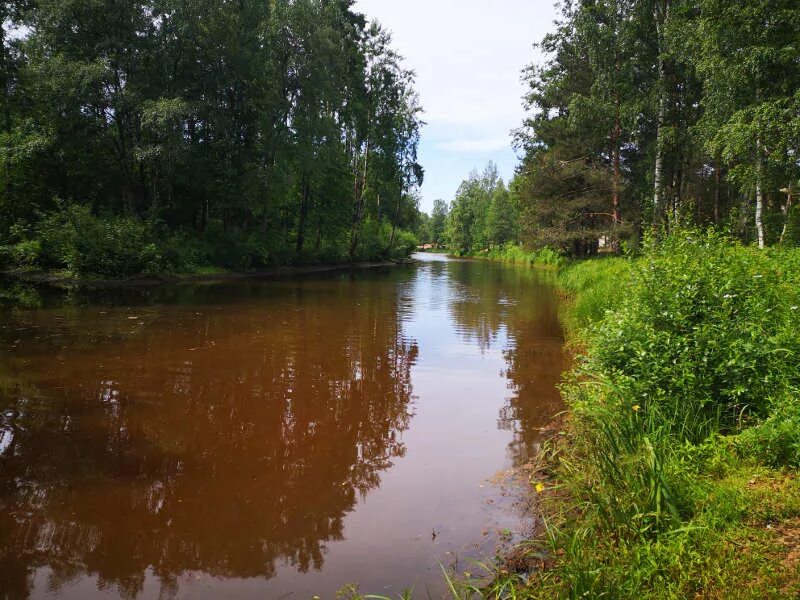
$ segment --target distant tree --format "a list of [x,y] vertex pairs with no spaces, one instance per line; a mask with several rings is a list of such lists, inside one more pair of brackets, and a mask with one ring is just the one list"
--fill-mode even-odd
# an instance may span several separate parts
[[500,245],[510,242],[517,242],[517,236],[519,215],[514,199],[501,180],[498,184],[491,197],[486,219],[486,235],[491,245]]
[[430,219],[430,226],[431,241],[438,246],[444,244],[444,235],[448,211],[447,203],[444,200],[438,199],[434,201],[433,208]]
[[487,218],[492,195],[500,183],[496,166],[490,162],[481,174],[474,170],[467,179],[462,182],[450,207],[447,218],[444,236],[448,247],[460,254],[468,254],[475,251],[486,249],[489,243],[487,232]]
[[420,244],[426,244],[433,243],[433,237],[431,231],[431,218],[427,213],[420,211],[417,225],[415,229],[415,233],[417,240]]

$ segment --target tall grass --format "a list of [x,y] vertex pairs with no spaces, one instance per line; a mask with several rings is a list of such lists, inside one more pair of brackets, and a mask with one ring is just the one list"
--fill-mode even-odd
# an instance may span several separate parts
[[569,310],[565,312],[566,326],[571,337],[581,337],[590,330],[591,326],[601,320],[607,311],[613,311],[625,298],[631,287],[631,260],[626,258],[608,257],[573,263],[559,272],[558,285],[571,296]]
[[531,265],[540,267],[553,268],[559,268],[567,264],[567,259],[558,252],[549,248],[544,248],[536,250],[527,250],[518,245],[509,243],[504,245],[494,247],[474,254],[476,257],[485,258],[507,263]]

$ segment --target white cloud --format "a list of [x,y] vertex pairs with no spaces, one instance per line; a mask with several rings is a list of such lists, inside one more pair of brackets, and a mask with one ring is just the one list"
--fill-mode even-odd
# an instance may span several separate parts
[[[435,149],[421,154],[428,175],[422,192],[428,205],[431,198],[449,194],[469,172],[455,173],[453,164],[463,165],[463,160],[454,159],[469,152],[479,168],[489,160],[498,161],[501,166],[512,161],[509,131],[520,126],[524,116],[522,101],[524,90],[519,73],[529,63],[542,60],[532,47],[551,29],[556,13],[551,0],[358,0],[355,9],[380,22],[393,33],[394,47],[406,58],[406,65],[417,73],[417,86],[425,112],[422,118],[429,124],[423,131],[423,147]],[[514,166],[506,164],[504,176],[509,177]]]

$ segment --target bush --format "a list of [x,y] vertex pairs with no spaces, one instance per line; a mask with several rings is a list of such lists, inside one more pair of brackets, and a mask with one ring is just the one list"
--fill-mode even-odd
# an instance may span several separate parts
[[548,247],[533,251],[526,250],[518,244],[508,243],[503,245],[494,247],[488,250],[477,254],[477,256],[484,257],[499,261],[517,264],[524,264],[558,268],[566,265],[566,258],[559,252]]
[[79,275],[128,276],[161,271],[165,266],[150,227],[142,221],[127,217],[100,217],[93,215],[88,207],[79,205],[67,205],[60,210],[46,215],[39,224],[38,233],[41,244],[41,263],[47,267],[64,268]]
[[694,232],[673,236],[650,248],[646,256],[636,263],[631,288],[617,310],[608,314],[596,332],[590,352],[591,370],[612,375],[617,385],[625,386],[644,410],[659,410],[672,417],[665,423],[684,439],[697,442],[715,431],[730,431],[747,424],[749,418],[764,418],[769,410],[770,398],[782,397],[790,387],[800,384],[800,338],[795,334],[800,323],[800,291],[788,278],[782,265],[773,255],[739,245],[719,235]]
[[575,487],[577,496],[586,499],[602,528],[633,536],[651,536],[680,525],[695,515],[707,488],[687,449],[701,447],[709,440],[723,439],[743,456],[769,466],[798,465],[800,453],[800,406],[797,391],[800,387],[800,293],[797,252],[765,252],[739,245],[716,233],[678,232],[646,247],[643,258],[587,261],[573,266],[559,276],[563,284],[578,295],[572,319],[585,329],[586,354],[564,391],[573,413],[574,438],[575,470],[565,469],[564,475]]
[[800,392],[795,392],[794,397],[789,400],[777,402],[773,413],[759,425],[745,430],[733,439],[733,443],[743,458],[773,467],[789,466],[796,468],[800,467],[800,399]]
[[414,233],[404,230],[397,230],[395,233],[395,240],[390,254],[391,258],[405,258],[415,251],[417,244],[417,239]]
[[0,263],[7,264],[17,267],[23,267],[23,268],[36,266],[40,261],[42,250],[40,240],[24,240],[14,244],[0,247]]

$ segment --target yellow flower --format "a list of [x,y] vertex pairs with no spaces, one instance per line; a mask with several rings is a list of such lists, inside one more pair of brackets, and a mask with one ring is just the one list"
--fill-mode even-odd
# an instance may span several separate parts
[[632,410],[635,412],[639,412],[641,408],[641,406],[637,404],[637,405],[632,406]]
[[536,483],[535,488],[536,492],[538,493],[542,493],[545,489],[545,485],[540,482],[541,483]]

